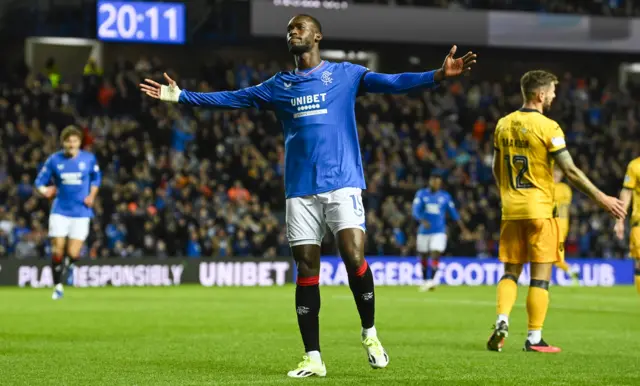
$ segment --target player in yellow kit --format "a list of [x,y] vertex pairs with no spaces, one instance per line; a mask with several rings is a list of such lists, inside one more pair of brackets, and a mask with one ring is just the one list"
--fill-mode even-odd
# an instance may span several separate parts
[[[638,293],[640,293],[640,180],[640,158],[637,158],[629,163],[623,184],[622,190],[620,194],[620,198],[623,202],[625,210],[628,208],[633,200],[633,204],[630,225],[630,256],[635,259],[635,282]],[[625,227],[624,218],[617,221],[614,229],[617,236],[621,241],[624,237]]]
[[496,126],[494,140],[493,174],[499,189],[502,203],[502,218],[499,249],[499,258],[504,263],[505,272],[497,287],[497,318],[493,333],[487,343],[487,349],[500,352],[508,333],[509,316],[517,297],[517,282],[524,264],[531,263],[531,277],[527,299],[528,336],[524,346],[524,351],[549,352],[560,352],[559,348],[548,345],[542,338],[542,329],[549,303],[548,290],[553,264],[562,260],[561,236],[557,219],[553,216],[555,183],[553,177],[553,169],[555,161],[572,184],[617,218],[623,217],[626,213],[620,200],[606,195],[593,185],[581,170],[576,167],[566,147],[564,134],[558,123],[544,116],[543,111],[550,106],[555,96],[555,86],[557,79],[553,74],[543,71],[529,71],[521,79],[521,87],[524,103],[522,108],[500,119]]
[[[572,197],[572,191],[569,185],[562,182],[564,175],[559,167],[554,168],[555,192],[554,198],[555,204],[555,215],[557,219],[560,233],[561,250],[564,250],[564,244],[568,235],[570,225],[569,214]],[[562,257],[561,261],[555,263],[556,267],[566,272],[572,278],[572,284],[576,286],[579,285],[579,274],[573,271]]]

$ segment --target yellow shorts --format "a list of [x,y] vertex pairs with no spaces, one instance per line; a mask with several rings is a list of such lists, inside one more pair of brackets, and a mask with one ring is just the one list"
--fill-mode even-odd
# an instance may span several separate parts
[[564,244],[560,239],[561,237],[557,219],[555,218],[545,219],[503,220],[501,224],[501,228],[499,246],[499,258],[503,263],[518,264],[523,264],[531,262],[536,263],[552,263],[563,261],[564,257]]
[[636,259],[640,259],[640,226],[636,226],[631,228],[630,235],[630,256]]

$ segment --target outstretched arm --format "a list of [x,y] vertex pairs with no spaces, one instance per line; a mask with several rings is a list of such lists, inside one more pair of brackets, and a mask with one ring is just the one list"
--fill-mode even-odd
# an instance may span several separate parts
[[425,88],[431,88],[437,86],[436,73],[441,72],[441,69],[420,73],[411,73],[389,74],[370,72],[366,73],[363,80],[364,90],[371,93],[386,93],[390,94],[397,93],[405,93],[414,89]]
[[250,87],[234,91],[226,91],[206,93],[192,92],[186,90],[182,90],[178,87],[176,82],[165,73],[164,76],[167,81],[168,85],[162,85],[150,79],[145,79],[145,83],[140,84],[141,90],[149,96],[163,101],[198,106],[216,107],[226,109],[233,109],[253,107],[259,108],[271,102],[271,89],[268,81],[257,86]]
[[439,82],[446,78],[455,77],[471,69],[471,65],[475,64],[477,55],[470,52],[460,58],[454,58],[458,46],[453,45],[441,68],[427,72],[415,73],[385,74],[372,72],[366,73],[361,84],[365,87],[363,91],[374,93],[405,93],[413,89],[428,88],[434,87]]

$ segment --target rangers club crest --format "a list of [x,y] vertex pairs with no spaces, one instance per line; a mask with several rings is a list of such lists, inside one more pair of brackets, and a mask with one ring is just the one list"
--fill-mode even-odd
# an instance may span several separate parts
[[328,85],[333,82],[331,81],[333,80],[331,76],[332,74],[332,73],[328,71],[324,71],[321,75],[321,79],[324,84],[324,85]]

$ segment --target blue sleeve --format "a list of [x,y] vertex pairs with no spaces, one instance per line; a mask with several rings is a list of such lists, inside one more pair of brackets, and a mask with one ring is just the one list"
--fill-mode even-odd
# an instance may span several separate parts
[[343,62],[342,64],[344,69],[352,84],[356,91],[356,95],[364,93],[363,84],[364,76],[371,71],[364,66],[358,65],[348,62]]
[[212,107],[226,109],[235,109],[255,107],[260,108],[271,103],[273,78],[272,78],[258,85],[234,91],[226,91],[206,93],[192,92],[186,90],[182,90],[179,97],[179,103],[193,106]]
[[436,70],[420,73],[385,74],[372,72],[367,72],[364,76],[362,84],[363,91],[374,93],[399,94],[408,92],[415,89],[428,88],[433,88],[438,85],[434,78]]
[[51,179],[53,171],[52,170],[53,163],[52,156],[50,156],[40,170],[35,180],[34,184],[36,188],[48,185]]
[[413,201],[412,210],[412,214],[414,218],[415,219],[419,221],[424,219],[424,217],[422,211],[421,212],[422,206],[422,201],[420,196],[420,192],[417,192]]
[[451,197],[449,196],[448,198],[447,209],[450,216],[453,221],[459,221],[460,219],[459,213],[458,213],[454,203]]
[[94,155],[93,158],[93,163],[90,174],[90,186],[100,187],[102,178],[101,171],[96,159]]

